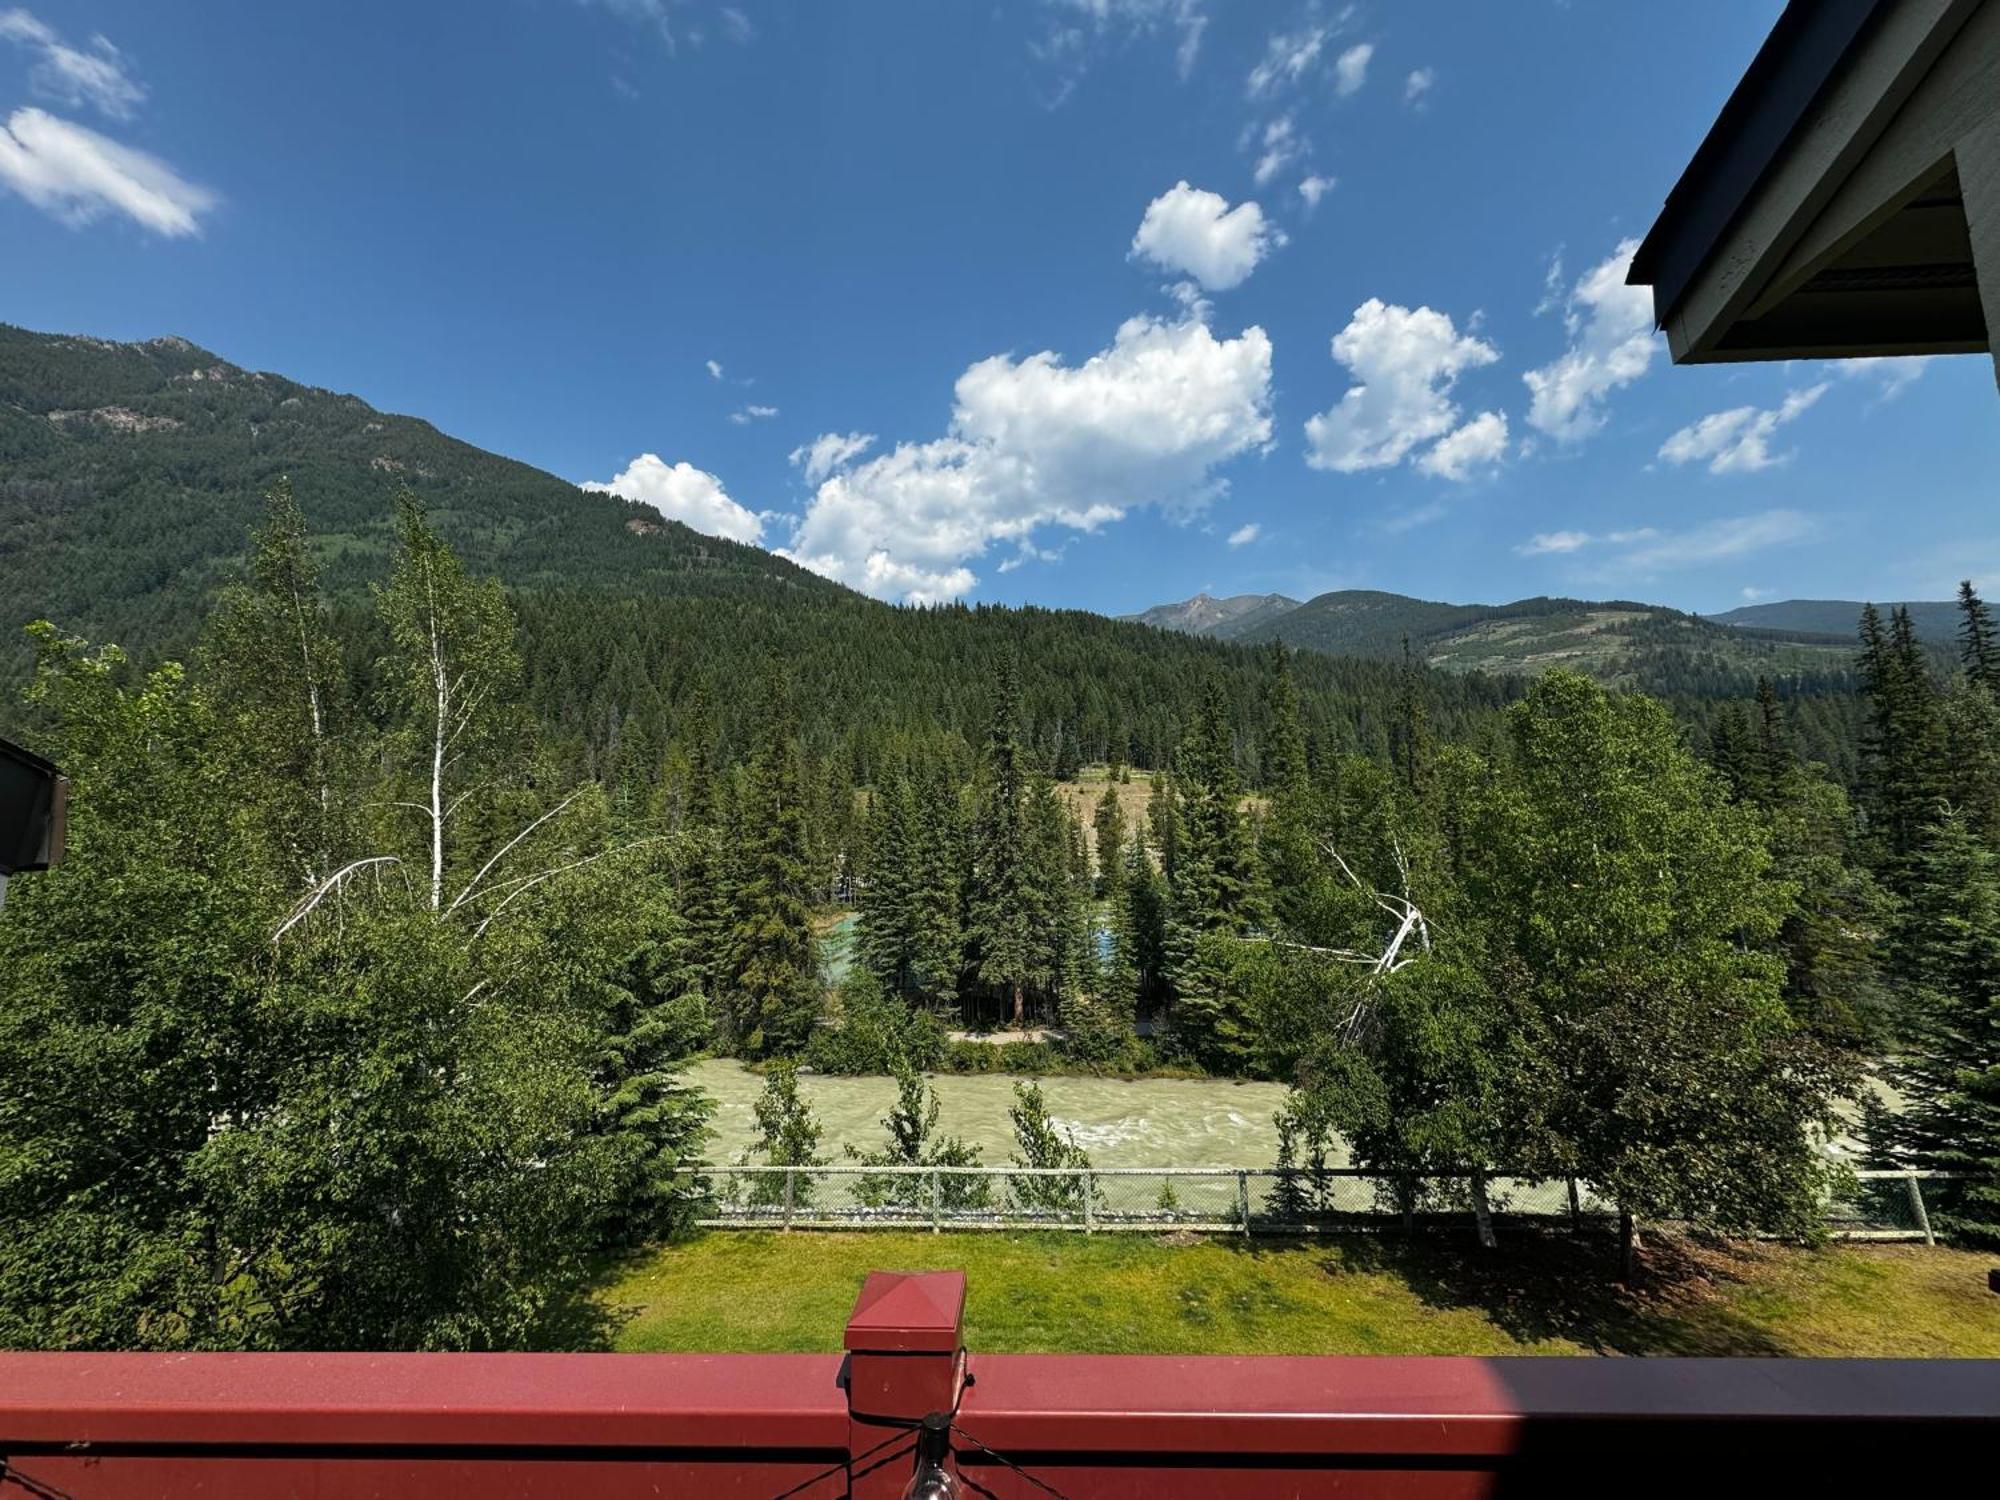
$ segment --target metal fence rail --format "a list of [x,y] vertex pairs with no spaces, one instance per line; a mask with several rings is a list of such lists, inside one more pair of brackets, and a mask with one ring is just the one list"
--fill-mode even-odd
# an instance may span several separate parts
[[[710,1192],[697,1223],[710,1228],[1005,1230],[1033,1229],[1087,1232],[1328,1233],[1466,1226],[1485,1214],[1490,1221],[1581,1225],[1615,1220],[1616,1208],[1586,1182],[1473,1173],[1387,1174],[1352,1168],[1278,1170],[1228,1167],[1080,1168],[861,1166],[738,1166],[705,1168]],[[1827,1205],[1827,1225],[1834,1238],[1935,1241],[1929,1212],[1934,1201],[1947,1201],[1966,1174],[1908,1171],[1857,1171],[1852,1186]]]

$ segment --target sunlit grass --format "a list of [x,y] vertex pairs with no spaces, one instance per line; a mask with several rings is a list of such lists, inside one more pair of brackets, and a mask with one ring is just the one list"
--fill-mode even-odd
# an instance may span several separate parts
[[1223,1238],[1172,1246],[1144,1236],[717,1232],[628,1263],[605,1287],[605,1301],[625,1317],[617,1345],[628,1350],[799,1352],[834,1350],[862,1277],[870,1270],[963,1269],[968,1274],[968,1346],[988,1352],[1518,1354],[1570,1353],[2000,1357],[2000,1299],[1984,1290],[1988,1257],[1924,1247],[1839,1247],[1828,1249],[1677,1250],[1655,1255],[1653,1274],[1633,1293],[1613,1285],[1611,1249],[1603,1241],[1521,1237],[1497,1253],[1380,1239],[1261,1246]]

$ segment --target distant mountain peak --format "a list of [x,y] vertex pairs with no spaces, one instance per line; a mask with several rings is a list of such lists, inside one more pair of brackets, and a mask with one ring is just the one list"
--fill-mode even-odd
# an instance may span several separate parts
[[1298,607],[1300,602],[1278,593],[1233,595],[1219,598],[1203,590],[1185,601],[1157,606],[1121,618],[1188,634],[1229,638]]

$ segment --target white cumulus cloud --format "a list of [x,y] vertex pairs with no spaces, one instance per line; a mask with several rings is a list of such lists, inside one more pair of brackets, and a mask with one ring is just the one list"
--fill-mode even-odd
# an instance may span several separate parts
[[826,433],[792,451],[789,457],[793,466],[801,468],[807,484],[816,486],[829,476],[846,466],[876,442],[876,434],[856,432],[844,434]]
[[1410,72],[1406,77],[1404,89],[1404,99],[1406,103],[1420,108],[1435,84],[1435,71],[1429,67],[1421,67]]
[[33,107],[16,109],[0,129],[0,187],[11,189],[32,204],[73,227],[88,223],[109,212],[122,213],[149,230],[171,238],[198,235],[201,216],[218,202],[214,193],[182,178],[162,161]]
[[1332,356],[1349,371],[1353,384],[1336,405],[1306,422],[1309,466],[1346,473],[1395,466],[1425,445],[1436,445],[1419,460],[1420,467],[1443,478],[1464,479],[1475,464],[1496,460],[1506,445],[1506,422],[1498,413],[1483,412],[1460,428],[1460,410],[1450,395],[1460,373],[1494,363],[1500,354],[1490,343],[1458,331],[1448,315],[1425,306],[1413,310],[1372,298],[1358,308],[1347,326],[1332,339]]
[[56,30],[22,7],[0,9],[0,41],[8,41],[37,55],[28,80],[37,94],[76,108],[87,104],[113,119],[129,119],[146,97],[146,91],[128,72],[121,52],[102,34],[93,37],[87,49],[70,46]]
[[1570,346],[1557,360],[1522,376],[1532,395],[1527,421],[1536,429],[1562,442],[1580,442],[1605,424],[1604,401],[1614,391],[1643,377],[1661,345],[1654,331],[1651,290],[1625,285],[1625,278],[1639,241],[1627,238],[1606,259],[1579,279],[1567,298],[1564,315]]
[[1226,545],[1232,548],[1239,548],[1257,540],[1261,534],[1261,524],[1254,522],[1243,525],[1231,532],[1226,539]]
[[1374,44],[1363,42],[1350,47],[1341,54],[1334,65],[1336,93],[1343,98],[1357,94],[1365,85],[1368,68],[1375,51]]
[[1271,341],[1258,326],[1222,339],[1196,318],[1172,323],[1139,316],[1122,325],[1110,347],[1071,367],[1049,351],[1018,359],[1002,355],[977,362],[958,378],[949,434],[929,442],[907,444],[823,480],[786,553],[803,565],[878,596],[913,603],[938,603],[968,593],[978,580],[968,565],[999,541],[1026,547],[1041,526],[1093,531],[1135,508],[1155,505],[1189,514],[1227,488],[1216,467],[1270,442]]
[[712,379],[719,381],[724,378],[724,366],[718,361],[711,358],[705,361],[705,366]]
[[1241,284],[1271,250],[1283,244],[1286,237],[1267,220],[1258,204],[1250,200],[1231,208],[1220,194],[1193,188],[1184,180],[1148,204],[1129,253],[1166,270],[1191,276],[1207,291],[1229,290]]
[[1498,412],[1486,410],[1446,435],[1417,460],[1417,467],[1424,472],[1455,482],[1467,481],[1478,470],[1496,465],[1505,457],[1510,431],[1506,417]]
[[761,540],[763,527],[760,517],[728,496],[719,478],[684,461],[669,465],[656,454],[644,452],[609,482],[584,482],[581,489],[610,494],[649,505],[665,516],[703,533],[753,545]]
[[1778,408],[1768,409],[1746,406],[1715,413],[1675,432],[1660,448],[1658,457],[1676,466],[1702,461],[1714,475],[1757,472],[1789,461],[1790,453],[1773,454],[1770,444],[1777,431],[1810,409],[1825,393],[1829,385],[1823,383],[1789,394]]

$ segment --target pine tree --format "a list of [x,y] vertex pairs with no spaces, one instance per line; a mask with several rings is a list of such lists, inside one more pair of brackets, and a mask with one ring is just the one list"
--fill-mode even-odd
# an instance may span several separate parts
[[1181,844],[1173,877],[1166,939],[1168,972],[1176,1006],[1173,1029],[1176,1044],[1209,1067],[1239,1067],[1252,1051],[1240,997],[1229,986],[1214,939],[1241,935],[1264,921],[1262,894],[1234,760],[1233,738],[1220,686],[1212,683],[1192,730],[1177,759],[1179,770]]
[[1391,761],[1406,794],[1420,803],[1428,796],[1435,747],[1421,672],[1408,640],[1405,636],[1403,643],[1403,660],[1391,737]]
[[1126,825],[1115,782],[1109,782],[1106,787],[1093,816],[1097,895],[1110,904],[1118,901],[1123,880]]
[[1958,601],[1962,617],[1959,634],[1961,658],[1968,680],[2000,694],[2000,637],[1996,637],[1996,632],[1990,609],[1979,596],[1970,580],[1964,580],[1959,587]]
[[1891,886],[1901,885],[1920,846],[1944,788],[1942,736],[1936,691],[1931,681],[1926,658],[1906,609],[1895,608],[1886,634],[1872,605],[1864,609],[1859,669],[1871,713],[1863,756],[1862,799],[1878,866]]
[[998,989],[1006,1000],[1011,1023],[1017,1027],[1025,1023],[1026,992],[1034,974],[1036,941],[1032,924],[1033,898],[1024,820],[1026,777],[1018,736],[1019,699],[1015,667],[1009,660],[1000,673],[979,785],[968,927],[980,981]]
[[745,848],[743,879],[737,890],[731,945],[732,990],[739,1043],[750,1056],[792,1055],[804,1047],[820,1014],[820,984],[811,914],[812,879],[809,858],[806,793],[787,681],[774,666],[767,679],[763,720],[744,780],[740,820]]
[[1756,686],[1756,726],[1751,765],[1752,773],[1751,799],[1768,810],[1784,799],[1797,768],[1781,704],[1770,678],[1759,676]]
[[1173,765],[1169,762],[1153,772],[1149,790],[1147,814],[1147,831],[1162,874],[1170,882],[1174,879],[1181,836],[1178,795]]
[[1297,928],[1302,922],[1319,860],[1316,834],[1321,815],[1307,757],[1304,732],[1300,720],[1298,695],[1285,648],[1274,647],[1268,699],[1268,742],[1265,765],[1268,811],[1260,830],[1259,845],[1265,884],[1271,895],[1275,918],[1282,927]]
[[916,839],[910,780],[899,768],[874,789],[866,822],[866,854],[864,878],[860,892],[856,944],[858,958],[892,992],[906,996],[915,985],[915,951]]
[[956,1010],[965,951],[965,917],[966,843],[960,800],[947,763],[933,757],[924,774],[913,818],[914,844],[911,889],[911,964],[917,992],[936,1012]]
[[2000,1248],[2000,854],[1981,843],[1955,814],[1933,824],[1913,870],[1905,909],[1896,929],[1895,966],[1913,990],[1902,1019],[1907,1044],[1885,1071],[1905,1101],[1900,1112],[1874,1111],[1870,1123],[1870,1143],[1901,1165],[1972,1173],[1976,1178],[1932,1216],[1941,1228],[1972,1243]]

